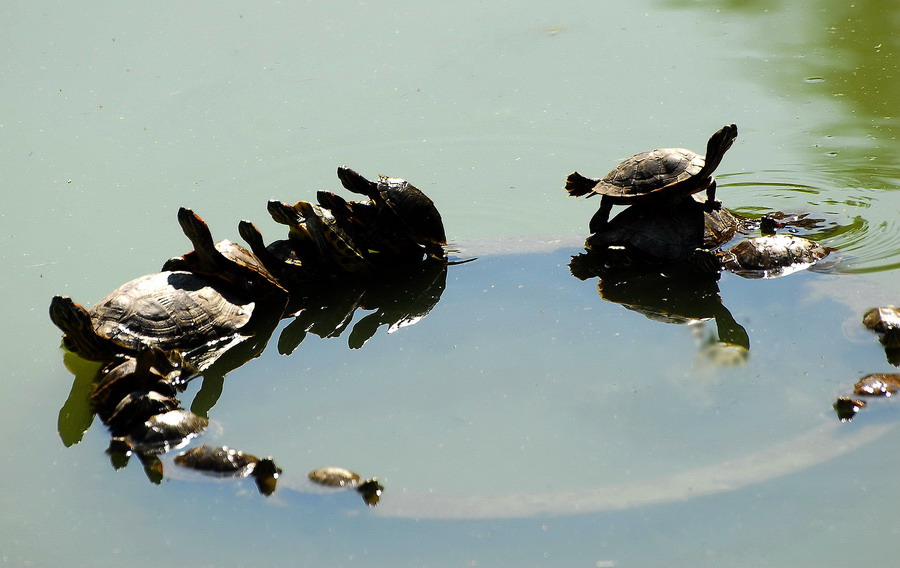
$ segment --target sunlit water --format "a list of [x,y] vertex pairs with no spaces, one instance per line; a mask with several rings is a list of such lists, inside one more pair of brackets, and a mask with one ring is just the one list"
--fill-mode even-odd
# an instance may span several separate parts
[[[874,402],[850,424],[838,423],[830,404],[864,374],[895,371],[875,337],[859,325],[865,308],[900,301],[895,267],[900,263],[897,54],[898,11],[889,3],[820,3],[815,10],[765,1],[715,6],[680,2],[452,5],[422,2],[406,4],[151,6],[136,8],[9,4],[0,86],[6,105],[0,124],[4,195],[2,246],[6,375],[2,387],[6,488],[0,495],[0,560],[11,565],[111,565],[522,566],[887,566],[895,563],[897,409],[891,400]],[[260,497],[251,481],[216,481],[178,473],[166,456],[166,481],[155,487],[135,462],[116,472],[104,453],[109,438],[100,422],[66,414],[80,387],[65,366],[46,307],[55,293],[88,303],[189,248],[174,219],[178,206],[191,206],[208,221],[216,238],[236,238],[239,218],[256,221],[269,241],[284,234],[265,214],[266,199],[311,199],[317,189],[338,190],[335,167],[406,177],[435,199],[459,258],[479,257],[475,262],[450,267],[441,301],[421,321],[388,334],[383,327],[360,349],[348,349],[348,331],[333,339],[307,335],[290,357],[277,354],[283,322],[264,354],[227,376],[203,440],[273,457],[285,473],[273,498]],[[805,217],[792,229],[838,250],[829,269],[772,280],[747,280],[725,273],[713,293],[750,340],[745,364],[716,364],[722,316],[689,325],[663,323],[600,297],[597,278],[578,280],[568,271],[598,200],[570,199],[560,187],[571,170],[597,177],[634,152],[670,145],[701,149],[714,129],[736,122],[741,134],[720,168],[718,198],[750,217],[777,212]],[[378,508],[368,509],[354,492],[321,493],[305,482],[306,471],[338,464],[381,479],[387,489]],[[183,396],[189,405],[206,386],[198,379]]]

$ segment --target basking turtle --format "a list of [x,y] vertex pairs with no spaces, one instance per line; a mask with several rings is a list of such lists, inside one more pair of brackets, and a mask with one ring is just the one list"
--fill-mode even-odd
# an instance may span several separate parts
[[383,265],[388,264],[420,262],[428,252],[428,247],[418,242],[405,226],[397,222],[393,214],[385,215],[371,200],[363,201],[348,201],[337,195],[329,192],[319,191],[316,196],[320,206],[330,211],[339,227],[348,235],[362,253],[374,263]]
[[590,222],[589,228],[592,233],[600,231],[608,221],[613,204],[641,204],[661,206],[675,205],[691,194],[707,191],[707,207],[711,210],[721,205],[715,201],[716,182],[712,174],[718,166],[727,150],[731,147],[738,133],[736,125],[730,124],[713,134],[708,142],[705,158],[690,150],[679,148],[665,148],[637,154],[623,161],[602,179],[589,179],[576,172],[568,176],[565,187],[570,196],[601,195],[601,206]]
[[289,227],[288,237],[292,247],[296,252],[299,258],[311,260],[318,255],[318,247],[316,238],[312,235],[304,217],[300,213],[297,207],[277,200],[270,200],[267,204],[267,210],[275,222]]
[[627,265],[681,262],[688,260],[696,250],[714,248],[727,242],[745,225],[746,220],[724,208],[709,210],[701,196],[694,196],[668,208],[629,207],[586,239],[585,247],[589,253],[601,255],[610,265]]
[[209,423],[208,419],[184,410],[176,409],[151,416],[145,421],[134,427],[125,439],[129,447],[139,452],[148,454],[163,453],[181,446],[204,431]]
[[286,292],[250,252],[229,241],[214,244],[207,225],[189,209],[181,208],[178,216],[184,232],[194,243],[196,251],[167,261],[162,272],[142,276],[122,285],[88,310],[66,296],[54,296],[50,306],[50,319],[65,333],[64,342],[68,349],[89,360],[112,361],[117,355],[137,353],[149,346],[156,346],[165,351],[179,349],[186,352],[193,349],[212,350],[232,342],[239,331],[249,323],[259,301],[265,300],[276,309],[287,300]]
[[265,245],[261,232],[251,221],[243,220],[239,222],[239,234],[248,244],[253,253],[278,280],[285,286],[290,287],[308,283],[321,274],[304,263],[290,239],[273,241],[270,245]]
[[420,190],[405,180],[379,175],[377,182],[370,181],[346,166],[340,166],[337,175],[346,189],[368,197],[379,211],[379,222],[384,223],[400,232],[408,235],[431,252],[440,253],[441,247],[447,244],[446,236],[441,217],[432,200]]
[[371,265],[349,236],[339,227],[328,210],[305,201],[299,201],[295,207],[303,218],[318,247],[321,260],[326,264],[334,265],[342,271],[349,273],[357,273],[366,272],[371,269]]
[[148,346],[156,346],[166,351],[177,349],[185,351],[203,346],[213,345],[230,339],[250,321],[255,305],[245,297],[213,285],[208,280],[191,272],[167,271],[143,276],[123,284],[88,310],[65,296],[54,296],[50,306],[50,318],[64,333],[64,343],[66,348],[86,359],[97,361],[111,361],[118,355],[138,353]]
[[181,353],[177,350],[166,352],[156,346],[151,346],[142,350],[135,355],[119,356],[101,369],[93,384],[90,396],[90,400],[95,411],[107,422],[108,417],[118,411],[117,407],[123,399],[134,393],[156,392],[166,397],[175,397],[179,387],[186,383],[193,369],[183,361]]
[[723,268],[748,278],[772,278],[786,275],[809,267],[828,255],[831,250],[808,239],[793,235],[777,234],[775,235],[764,235],[748,239],[738,243],[726,251],[719,253],[714,253]]
[[194,246],[193,252],[171,259],[164,264],[163,270],[186,270],[196,274],[226,283],[236,290],[247,294],[253,299],[279,298],[285,301],[287,297],[286,291],[258,258],[245,248],[228,240],[215,243],[207,224],[189,208],[181,207],[178,212],[178,220],[184,233],[191,241]]

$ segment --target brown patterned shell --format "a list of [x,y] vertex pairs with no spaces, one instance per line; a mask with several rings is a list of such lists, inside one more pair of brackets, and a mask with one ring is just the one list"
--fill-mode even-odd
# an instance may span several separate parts
[[679,148],[664,148],[637,154],[625,160],[602,179],[592,190],[596,193],[618,197],[623,197],[664,191],[673,185],[686,181],[700,172],[705,162],[703,157],[690,150]]
[[726,252],[724,266],[730,270],[745,271],[766,271],[796,266],[809,266],[828,255],[829,249],[807,239],[793,235],[779,234],[756,237],[740,242]]
[[237,331],[249,322],[255,304],[227,291],[211,285],[207,280],[189,272],[174,271],[145,275],[124,284],[101,300],[88,311],[67,297],[54,297],[50,308],[51,320],[66,333],[65,342],[69,349],[89,359],[106,360],[117,352],[134,353],[149,345],[168,351],[174,349],[187,350],[232,339]]

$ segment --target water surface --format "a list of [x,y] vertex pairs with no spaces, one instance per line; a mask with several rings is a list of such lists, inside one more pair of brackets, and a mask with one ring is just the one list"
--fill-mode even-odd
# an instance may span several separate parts
[[[899,12],[889,3],[821,2],[813,9],[775,1],[718,4],[648,1],[599,6],[576,3],[294,3],[70,7],[62,3],[8,3],[0,86],[6,105],[0,119],[4,195],[2,246],[6,374],[2,386],[6,490],[0,494],[0,550],[9,565],[156,565],[162,561],[204,565],[545,566],[799,566],[890,565],[899,551],[890,537],[896,514],[896,407],[874,403],[849,425],[837,422],[830,405],[863,374],[893,371],[876,339],[858,324],[865,308],[898,300],[900,173],[896,119]],[[336,166],[407,178],[435,199],[460,256],[479,256],[476,262],[450,268],[442,299],[423,320],[389,334],[383,327],[360,349],[348,349],[348,334],[325,339],[309,334],[291,356],[279,356],[274,340],[262,356],[228,375],[210,415],[215,425],[203,440],[273,457],[285,471],[278,493],[266,500],[249,481],[225,484],[172,475],[156,487],[136,463],[114,472],[104,451],[109,439],[100,422],[79,430],[64,406],[74,385],[46,312],[51,295],[67,294],[86,305],[189,248],[174,219],[178,206],[191,206],[209,222],[216,238],[236,238],[238,219],[250,218],[273,240],[283,233],[265,214],[266,199],[309,200],[317,189],[338,189]],[[625,156],[655,147],[680,146],[701,150],[712,131],[734,121],[741,134],[721,165],[719,199],[750,216],[781,211],[817,220],[797,230],[841,251],[833,270],[758,282],[726,274],[716,286],[722,305],[749,337],[749,356],[741,366],[714,365],[706,348],[721,332],[714,319],[691,326],[663,323],[599,297],[597,279],[577,280],[569,271],[597,202],[567,198],[560,187],[569,171],[601,176]],[[380,477],[387,489],[380,507],[368,510],[354,493],[316,494],[303,482],[306,471],[331,463]],[[204,385],[198,380],[184,398],[189,404]]]

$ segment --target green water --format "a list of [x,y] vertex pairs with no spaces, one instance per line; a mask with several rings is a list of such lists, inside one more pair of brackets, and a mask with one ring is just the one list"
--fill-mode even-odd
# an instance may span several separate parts
[[[0,499],[0,561],[13,566],[199,565],[236,566],[886,566],[895,564],[897,407],[887,400],[874,403],[849,425],[837,422],[830,404],[863,374],[894,371],[877,340],[858,323],[865,308],[900,301],[900,162],[896,120],[900,11],[889,2],[820,2],[813,8],[772,1],[719,3],[642,1],[625,3],[220,3],[126,7],[118,4],[6,3],[0,68],[0,151],[5,202],[1,209],[6,373],[0,387],[6,481]],[[270,241],[284,234],[265,214],[266,199],[309,200],[317,189],[339,190],[336,166],[408,178],[435,200],[460,257],[479,256],[474,263],[450,267],[441,301],[421,321],[388,334],[383,327],[360,349],[348,350],[348,331],[336,338],[306,337],[290,357],[276,352],[285,321],[263,355],[228,375],[203,440],[274,457],[285,472],[275,496],[263,499],[250,481],[216,482],[177,474],[168,461],[162,485],[150,484],[137,462],[114,472],[104,451],[109,437],[97,419],[89,428],[66,412],[74,379],[63,363],[58,331],[46,317],[50,296],[63,293],[87,304],[190,247],[174,221],[179,205],[191,206],[208,221],[216,238],[237,238],[237,220],[251,218]],[[734,121],[741,134],[719,168],[719,199],[744,214],[807,213],[815,222],[800,231],[840,250],[834,269],[763,282],[724,275],[714,295],[750,340],[745,364],[720,366],[708,357],[709,338],[723,333],[711,319],[692,326],[662,323],[599,297],[596,278],[581,282],[568,272],[597,202],[565,197],[562,182],[573,169],[597,177],[634,152],[670,145],[702,150],[711,132]],[[387,489],[378,508],[368,509],[354,493],[315,493],[304,480],[307,470],[337,464],[380,478]],[[187,403],[205,386],[198,380],[184,396]]]

